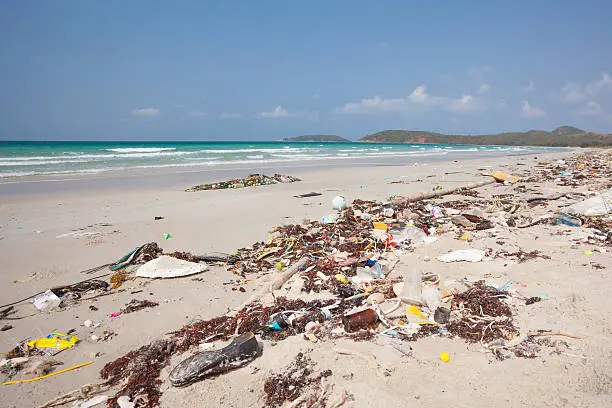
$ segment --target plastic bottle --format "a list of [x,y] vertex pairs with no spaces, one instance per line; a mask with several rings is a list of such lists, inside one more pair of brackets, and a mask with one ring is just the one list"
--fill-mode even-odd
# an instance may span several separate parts
[[436,310],[440,305],[441,298],[441,294],[439,288],[435,286],[431,285],[426,285],[422,290],[422,294],[423,300],[425,304],[432,312]]
[[395,241],[399,243],[409,239],[412,244],[416,244],[424,242],[427,235],[424,231],[419,228],[412,226],[408,226],[400,232],[395,234]]
[[400,295],[400,299],[405,302],[417,305],[423,305],[422,286],[421,282],[422,276],[421,271],[417,269],[410,269],[405,272],[403,276],[404,282],[403,288]]
[[576,227],[578,227],[582,225],[582,221],[578,218],[567,214],[559,214],[558,216],[553,219],[553,224],[558,225],[562,224],[565,225]]
[[348,205],[345,198],[342,196],[337,196],[333,198],[332,203],[332,208],[336,210],[341,211],[349,207],[348,206]]

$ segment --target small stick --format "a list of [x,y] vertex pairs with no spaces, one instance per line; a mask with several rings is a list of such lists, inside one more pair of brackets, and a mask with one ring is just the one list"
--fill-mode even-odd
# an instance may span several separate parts
[[529,331],[528,336],[563,336],[576,339],[583,339],[584,337],[568,333],[562,332],[557,332],[549,331],[547,332],[530,332]]
[[238,332],[240,328],[241,322],[242,324],[242,319],[240,318],[237,319],[236,327],[234,335],[237,336],[238,334]]
[[299,261],[290,267],[284,272],[272,283],[270,287],[270,291],[281,289],[284,284],[294,275],[309,263],[310,259],[307,257],[302,257]]
[[451,194],[458,191],[472,189],[484,186],[490,184],[492,184],[496,181],[494,180],[486,180],[474,183],[464,186],[435,191],[435,192],[422,193],[415,195],[403,198],[397,201],[401,203],[407,203],[424,200],[426,199],[440,197],[446,195]]

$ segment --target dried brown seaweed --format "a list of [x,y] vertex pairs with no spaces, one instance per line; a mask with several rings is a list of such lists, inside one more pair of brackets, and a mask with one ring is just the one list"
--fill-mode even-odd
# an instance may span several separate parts
[[137,301],[139,300],[133,299],[132,299],[125,307],[121,309],[121,312],[125,314],[130,313],[146,308],[150,308],[155,307],[159,305],[158,303],[147,300]]
[[322,379],[332,375],[332,370],[325,370],[315,374],[315,364],[311,359],[300,352],[296,356],[295,360],[280,373],[271,374],[264,382],[265,404],[269,407],[279,407],[288,401],[294,401],[301,397],[313,384],[318,384]]
[[480,342],[487,343],[496,339],[510,339],[518,333],[512,322],[512,313],[509,307],[500,299],[507,296],[507,292],[485,286],[483,281],[479,281],[466,291],[455,295],[451,303],[451,309],[456,312],[447,326],[449,332],[462,338],[469,342]]
[[159,377],[161,370],[169,364],[169,360],[174,348],[175,344],[172,340],[156,340],[150,344],[129,352],[122,357],[106,364],[100,372],[101,377],[111,385],[118,385],[120,389],[113,398],[108,400],[108,406],[112,407],[120,396],[126,395],[133,401],[139,398],[147,403],[142,406],[151,408],[159,406],[159,399],[161,395],[159,388],[161,384]]
[[168,256],[187,261],[197,263],[200,261],[199,257],[188,252],[187,252],[176,251],[171,253],[167,254]]
[[551,259],[551,257],[547,255],[543,254],[539,250],[534,250],[530,252],[527,252],[521,249],[520,250],[512,253],[510,253],[503,251],[496,253],[496,257],[503,257],[507,259],[510,258],[516,258],[520,264],[527,261],[538,258],[545,259]]

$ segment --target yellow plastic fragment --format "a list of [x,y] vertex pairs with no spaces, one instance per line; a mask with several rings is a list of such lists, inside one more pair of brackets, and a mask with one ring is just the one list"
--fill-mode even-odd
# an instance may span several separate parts
[[388,227],[386,223],[380,222],[373,222],[373,228],[376,229],[386,231],[388,230]]
[[507,181],[510,183],[516,183],[520,178],[501,171],[496,171],[492,173],[489,175],[495,179],[495,180],[499,182],[503,182]]
[[335,277],[338,282],[343,284],[347,284],[349,283],[346,277],[342,274],[336,274]]
[[49,337],[36,339],[27,343],[28,348],[51,349],[62,350],[71,348],[80,340],[75,336],[69,336],[71,335],[55,332],[53,332]]
[[418,307],[414,305],[410,305],[407,310],[406,313],[406,314],[410,313],[418,317],[425,319],[426,317],[426,316],[422,314],[422,313]]

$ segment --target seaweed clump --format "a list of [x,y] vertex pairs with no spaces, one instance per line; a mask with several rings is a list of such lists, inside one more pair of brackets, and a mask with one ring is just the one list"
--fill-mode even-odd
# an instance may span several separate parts
[[454,315],[447,327],[449,332],[460,337],[469,342],[475,342],[488,343],[497,339],[503,339],[507,340],[515,337],[518,331],[514,325],[512,311],[501,299],[507,297],[509,293],[485,286],[484,281],[479,281],[467,290],[454,296],[451,306]]
[[266,406],[273,407],[280,407],[287,401],[295,402],[298,398],[303,398],[306,403],[306,399],[314,399],[309,406],[317,400],[316,393],[308,396],[303,396],[314,384],[318,384],[319,388],[323,378],[333,375],[331,370],[324,370],[315,375],[314,363],[311,359],[300,352],[296,356],[295,360],[281,373],[276,373],[269,376],[264,383],[265,402]]

